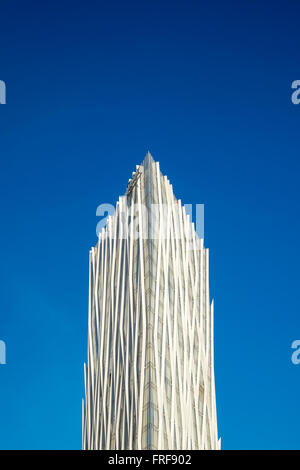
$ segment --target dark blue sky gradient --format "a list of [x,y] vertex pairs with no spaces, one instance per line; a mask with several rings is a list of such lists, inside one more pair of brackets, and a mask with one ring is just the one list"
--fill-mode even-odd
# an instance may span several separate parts
[[291,342],[300,338],[299,268],[300,264],[299,179],[300,107],[291,103],[291,82],[300,78],[299,41],[299,4],[293,0],[262,2],[257,0],[204,2],[194,1],[57,1],[47,2],[11,0],[0,5],[0,78],[7,84],[7,104],[0,106],[1,205],[0,264],[0,338],[7,343],[7,365],[0,367],[0,449],[81,448],[81,399],[83,395],[83,362],[86,358],[89,248],[96,242],[96,207],[101,203],[114,203],[125,190],[128,178],[149,149],[174,186],[175,195],[185,203],[205,203],[205,243],[210,249],[211,293],[215,300],[215,361],[219,430],[224,448],[299,448],[299,403],[300,367],[291,363]]

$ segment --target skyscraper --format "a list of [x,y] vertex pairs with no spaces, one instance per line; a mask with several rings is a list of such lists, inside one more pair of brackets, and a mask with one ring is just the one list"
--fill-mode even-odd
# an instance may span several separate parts
[[180,201],[175,198],[172,187],[166,176],[162,175],[159,165],[149,153],[129,181],[125,195],[119,198],[114,214],[108,218],[106,225],[101,231],[97,245],[90,252],[89,320],[88,325],[88,361],[85,367],[85,404],[83,401],[83,449],[219,449],[221,444],[218,439],[215,392],[213,340],[213,308],[209,296],[209,270],[208,251],[204,246]]

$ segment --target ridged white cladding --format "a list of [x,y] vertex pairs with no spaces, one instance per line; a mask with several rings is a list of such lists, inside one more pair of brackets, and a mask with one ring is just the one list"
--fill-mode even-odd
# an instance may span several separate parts
[[[120,198],[114,215],[108,219],[105,229],[101,232],[97,246],[90,251],[89,322],[88,333],[88,365],[84,367],[86,396],[83,405],[83,449],[219,449],[221,444],[218,440],[213,359],[213,306],[209,300],[208,251],[204,247],[180,202],[174,196],[171,183],[160,172],[159,166],[148,153],[133,180],[129,183],[126,195]],[[154,203],[156,210],[149,210]]]

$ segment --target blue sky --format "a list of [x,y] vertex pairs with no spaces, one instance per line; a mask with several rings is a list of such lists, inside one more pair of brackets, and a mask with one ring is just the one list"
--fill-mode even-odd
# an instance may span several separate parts
[[81,399],[83,395],[83,363],[86,358],[89,248],[96,242],[96,207],[103,202],[114,203],[125,190],[128,178],[149,149],[173,184],[176,196],[186,203],[205,203],[205,245],[210,248],[211,294],[215,299],[215,361],[219,431],[224,449],[299,449],[299,403],[300,367],[291,363],[291,342],[300,338],[299,267],[300,263],[299,176],[300,107],[291,103],[291,82],[300,78],[299,43],[299,5],[292,0],[266,3],[256,0],[245,2],[155,1],[59,1],[45,2],[12,0],[0,4],[0,77],[7,85],[7,105],[0,105],[0,204],[2,227],[0,234],[0,337],[7,345],[7,365],[0,365],[0,449],[77,449],[81,447]]

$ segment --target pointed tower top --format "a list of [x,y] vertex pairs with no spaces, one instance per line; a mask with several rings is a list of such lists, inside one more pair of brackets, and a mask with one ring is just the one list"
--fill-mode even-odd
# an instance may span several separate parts
[[146,155],[141,165],[145,167],[149,167],[151,164],[155,163],[155,162],[149,150],[148,150]]
[[153,158],[150,151],[148,149],[147,152],[146,156],[147,156],[153,159]]

